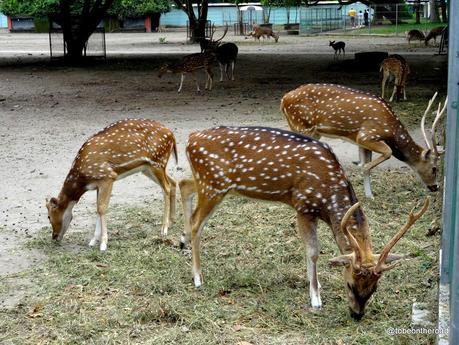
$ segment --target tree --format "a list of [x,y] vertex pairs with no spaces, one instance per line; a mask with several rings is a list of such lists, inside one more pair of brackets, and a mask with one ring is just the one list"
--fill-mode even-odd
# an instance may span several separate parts
[[111,7],[111,14],[118,17],[139,16],[154,13],[167,11],[169,8],[168,0],[0,0],[0,11],[10,16],[19,16],[48,17],[54,22],[61,26],[67,51],[67,57],[71,60],[77,60],[81,59],[85,45],[91,35],[107,13]]
[[207,21],[208,7],[208,0],[196,0],[197,8],[197,15],[194,11],[192,4],[192,0],[174,0],[177,7],[182,10],[187,14],[188,18],[191,35],[191,42],[198,42],[199,39],[205,37],[205,30]]

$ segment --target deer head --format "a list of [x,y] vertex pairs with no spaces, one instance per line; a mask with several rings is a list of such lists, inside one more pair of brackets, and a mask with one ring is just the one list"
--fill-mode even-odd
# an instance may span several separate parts
[[365,306],[372,295],[376,290],[378,281],[383,273],[395,267],[395,265],[390,263],[404,257],[399,255],[391,255],[390,252],[397,242],[405,235],[407,231],[426,211],[429,205],[429,198],[427,198],[420,212],[414,213],[414,208],[410,213],[406,223],[392,238],[385,246],[379,255],[375,255],[368,251],[365,251],[349,230],[348,220],[360,205],[359,203],[354,204],[346,213],[341,222],[341,230],[347,238],[352,249],[352,253],[339,256],[330,260],[331,266],[344,266],[343,273],[348,297],[350,313],[354,319],[359,320],[363,317],[365,310]]
[[158,77],[159,78],[160,78],[169,71],[169,64],[164,64],[159,68]]
[[46,200],[46,205],[48,212],[48,218],[52,226],[52,239],[54,240],[61,241],[64,235],[68,229],[71,221],[73,217],[72,212],[73,207],[73,203],[64,206],[57,198],[54,197],[49,200]]
[[226,35],[228,31],[228,25],[226,25],[223,35],[218,39],[217,40],[213,40],[213,36],[216,31],[214,24],[212,27],[211,35],[209,39],[201,38],[198,39],[201,48],[201,52],[203,52],[207,49],[213,49],[217,48],[220,44],[222,40]]
[[436,127],[441,117],[445,112],[447,104],[447,98],[446,98],[442,108],[441,102],[439,102],[437,112],[431,128],[431,139],[429,142],[425,126],[426,115],[428,114],[437,95],[436,92],[429,102],[421,121],[421,128],[427,149],[423,150],[419,159],[415,164],[419,176],[432,192],[438,191],[438,187],[436,183],[437,177],[437,166],[440,155],[445,152],[438,149],[436,141]]

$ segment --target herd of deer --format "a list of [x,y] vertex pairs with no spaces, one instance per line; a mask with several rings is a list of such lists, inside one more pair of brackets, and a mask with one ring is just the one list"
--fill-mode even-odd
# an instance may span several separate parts
[[[407,231],[427,210],[430,201],[426,199],[420,211],[412,210],[405,225],[399,230],[377,255],[374,251],[367,217],[343,168],[329,146],[319,140],[321,136],[337,137],[352,141],[359,147],[364,171],[365,195],[372,198],[369,173],[376,166],[393,156],[409,165],[432,192],[437,190],[437,165],[441,153],[436,144],[435,129],[447,105],[439,104],[429,137],[425,129],[425,119],[434,104],[436,95],[430,100],[421,122],[426,148],[416,144],[390,106],[381,98],[365,92],[334,84],[307,84],[285,94],[281,101],[280,109],[292,131],[263,127],[216,127],[191,133],[185,148],[193,178],[181,180],[179,186],[185,221],[180,243],[182,248],[191,243],[192,255],[192,273],[195,286],[200,287],[203,283],[200,258],[200,240],[204,225],[227,194],[236,194],[257,199],[280,202],[291,206],[296,212],[299,232],[306,248],[308,278],[310,283],[310,300],[313,308],[322,308],[317,270],[318,250],[317,223],[320,219],[330,226],[341,255],[330,260],[331,266],[342,266],[351,316],[356,319],[362,318],[367,302],[374,292],[381,275],[394,267],[393,262],[403,257],[389,252]],[[165,172],[171,154],[177,159],[176,141],[172,132],[158,122],[144,119],[127,119],[113,123],[86,141],[78,152],[59,194],[46,202],[53,239],[60,241],[69,227],[72,217],[72,209],[86,191],[97,190],[97,217],[94,235],[88,245],[93,246],[100,242],[100,251],[106,251],[108,238],[106,214],[114,182],[139,171],[161,186],[164,193],[164,213],[161,234],[165,237],[175,217],[176,181]],[[371,161],[371,152],[380,153],[380,157]],[[210,49],[217,52],[223,45],[218,44]],[[198,203],[193,211],[192,202],[195,195]],[[205,42],[202,50],[207,51],[209,42]]]

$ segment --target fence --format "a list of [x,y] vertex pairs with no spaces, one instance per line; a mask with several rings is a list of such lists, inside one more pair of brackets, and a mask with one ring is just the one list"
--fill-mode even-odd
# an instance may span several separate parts
[[[103,27],[98,27],[89,38],[84,47],[83,52],[83,57],[101,57],[106,58],[106,46],[105,31]],[[61,28],[53,23],[55,25],[50,25],[49,35],[50,55],[50,59],[57,59],[66,57],[68,53],[67,47],[64,38],[63,32]]]
[[341,7],[337,5],[333,5],[306,7],[301,9],[300,18],[300,34],[313,34],[336,31],[342,33],[355,35],[368,34],[395,35],[405,35],[405,32],[413,29],[417,29],[427,34],[432,25],[429,24],[430,8],[428,2],[422,2],[418,4],[381,4],[368,6],[358,3]]

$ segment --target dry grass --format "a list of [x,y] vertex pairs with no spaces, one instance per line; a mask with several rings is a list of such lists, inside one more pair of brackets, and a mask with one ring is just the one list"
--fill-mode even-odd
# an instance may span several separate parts
[[[158,237],[162,206],[125,208],[114,205],[109,215],[110,235],[108,252],[103,253],[85,246],[91,234],[89,229],[71,229],[60,247],[50,242],[50,229],[46,228],[28,245],[41,250],[49,256],[49,261],[22,275],[33,281],[33,292],[15,310],[0,311],[0,344],[123,344],[134,343],[157,344],[236,344],[243,341],[259,344],[431,344],[434,340],[426,336],[388,336],[384,330],[389,327],[410,327],[412,302],[416,300],[426,302],[434,309],[436,294],[438,237],[424,237],[434,212],[434,207],[414,226],[396,248],[398,253],[412,253],[417,255],[384,276],[367,309],[367,314],[361,322],[355,322],[348,316],[347,303],[340,271],[328,268],[327,260],[339,253],[330,231],[323,223],[318,230],[321,247],[319,270],[324,308],[318,313],[308,309],[309,302],[304,250],[294,227],[294,212],[285,206],[230,197],[226,200],[209,222],[203,233],[202,263],[205,283],[199,291],[192,286],[189,253],[182,253],[177,246],[182,226],[181,219],[171,230],[169,240],[163,241]],[[408,211],[427,194],[418,180],[405,170],[377,171],[374,177],[375,201],[364,201],[359,175],[351,172],[351,177],[369,219],[375,248],[379,249],[404,222]]]

